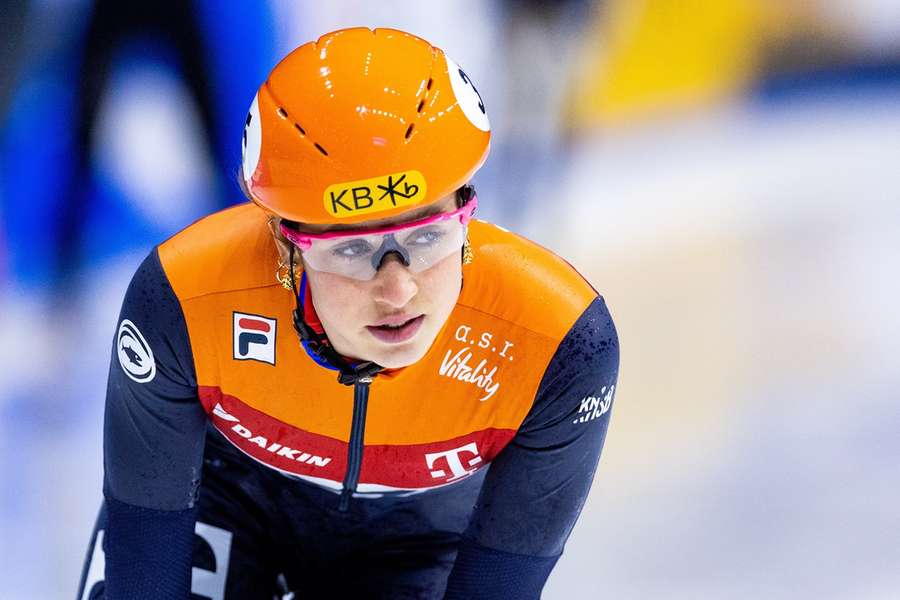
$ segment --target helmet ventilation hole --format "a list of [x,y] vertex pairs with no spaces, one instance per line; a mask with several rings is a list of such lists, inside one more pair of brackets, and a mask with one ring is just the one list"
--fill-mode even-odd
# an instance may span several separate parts
[[316,149],[320,151],[323,155],[328,156],[328,152],[320,145],[318,143],[314,143],[314,145],[316,148]]
[[429,78],[428,83],[427,81],[426,88],[427,90],[431,90],[433,83],[433,79],[431,78]]
[[405,140],[409,140],[414,130],[414,124],[410,124],[406,131],[405,136]]
[[417,113],[421,113],[424,107],[425,101],[423,98],[419,103],[417,107]]
[[287,119],[288,115],[287,111],[283,108],[278,106],[277,113],[282,119]]
[[306,134],[305,130],[302,127],[299,123],[294,123],[294,127],[300,132],[300,134],[305,136]]

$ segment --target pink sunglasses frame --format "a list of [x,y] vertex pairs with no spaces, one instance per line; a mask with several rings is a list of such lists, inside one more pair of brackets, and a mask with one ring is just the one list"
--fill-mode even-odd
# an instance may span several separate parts
[[302,233],[289,228],[282,222],[280,226],[282,234],[302,251],[310,248],[314,241],[374,235],[386,235],[398,232],[452,219],[458,217],[462,225],[466,225],[471,221],[473,213],[477,207],[477,197],[474,193],[469,201],[462,207],[448,213],[442,213],[416,221],[385,228],[369,230],[352,230],[334,231],[320,234]]

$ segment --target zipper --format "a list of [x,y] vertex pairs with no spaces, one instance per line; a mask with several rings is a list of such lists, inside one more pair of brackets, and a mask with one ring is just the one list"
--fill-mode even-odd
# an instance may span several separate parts
[[366,414],[369,391],[369,387],[372,381],[372,377],[361,377],[354,384],[354,404],[350,437],[348,448],[347,468],[344,479],[338,510],[345,513],[349,508],[350,501],[357,488],[363,455]]

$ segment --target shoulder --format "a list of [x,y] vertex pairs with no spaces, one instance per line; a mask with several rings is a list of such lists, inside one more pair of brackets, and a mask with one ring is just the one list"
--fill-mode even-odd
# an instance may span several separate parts
[[469,226],[469,236],[474,256],[472,264],[464,268],[464,284],[459,303],[556,340],[562,340],[586,310],[598,296],[597,292],[575,268],[548,249],[497,226],[481,221],[473,221]]
[[[559,345],[543,376],[533,405],[520,429],[521,439],[528,439],[533,447],[558,444],[569,436],[578,437],[586,432],[579,427],[590,423],[589,429],[601,428],[604,433],[617,384],[620,360],[619,340],[615,326],[602,298],[598,297],[585,310]],[[561,424],[563,430],[555,430],[552,424]]]
[[564,388],[573,377],[596,378],[603,381],[612,373],[614,378],[618,371],[620,354],[617,330],[603,298],[596,297],[574,323],[558,347],[542,383],[542,387],[553,385],[555,378]]
[[277,285],[274,278],[278,257],[267,223],[267,216],[260,208],[250,203],[244,203],[213,214],[199,220],[158,246],[159,260],[178,298],[184,300],[208,294]]

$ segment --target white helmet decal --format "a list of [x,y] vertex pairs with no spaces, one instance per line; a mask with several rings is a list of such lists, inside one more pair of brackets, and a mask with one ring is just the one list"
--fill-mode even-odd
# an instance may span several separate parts
[[262,136],[261,123],[258,104],[258,94],[254,99],[249,110],[245,124],[242,141],[242,172],[244,180],[249,184],[252,176],[257,168],[260,157]]
[[454,94],[460,107],[470,122],[481,131],[490,131],[490,125],[481,96],[469,78],[461,68],[445,54],[449,77]]

